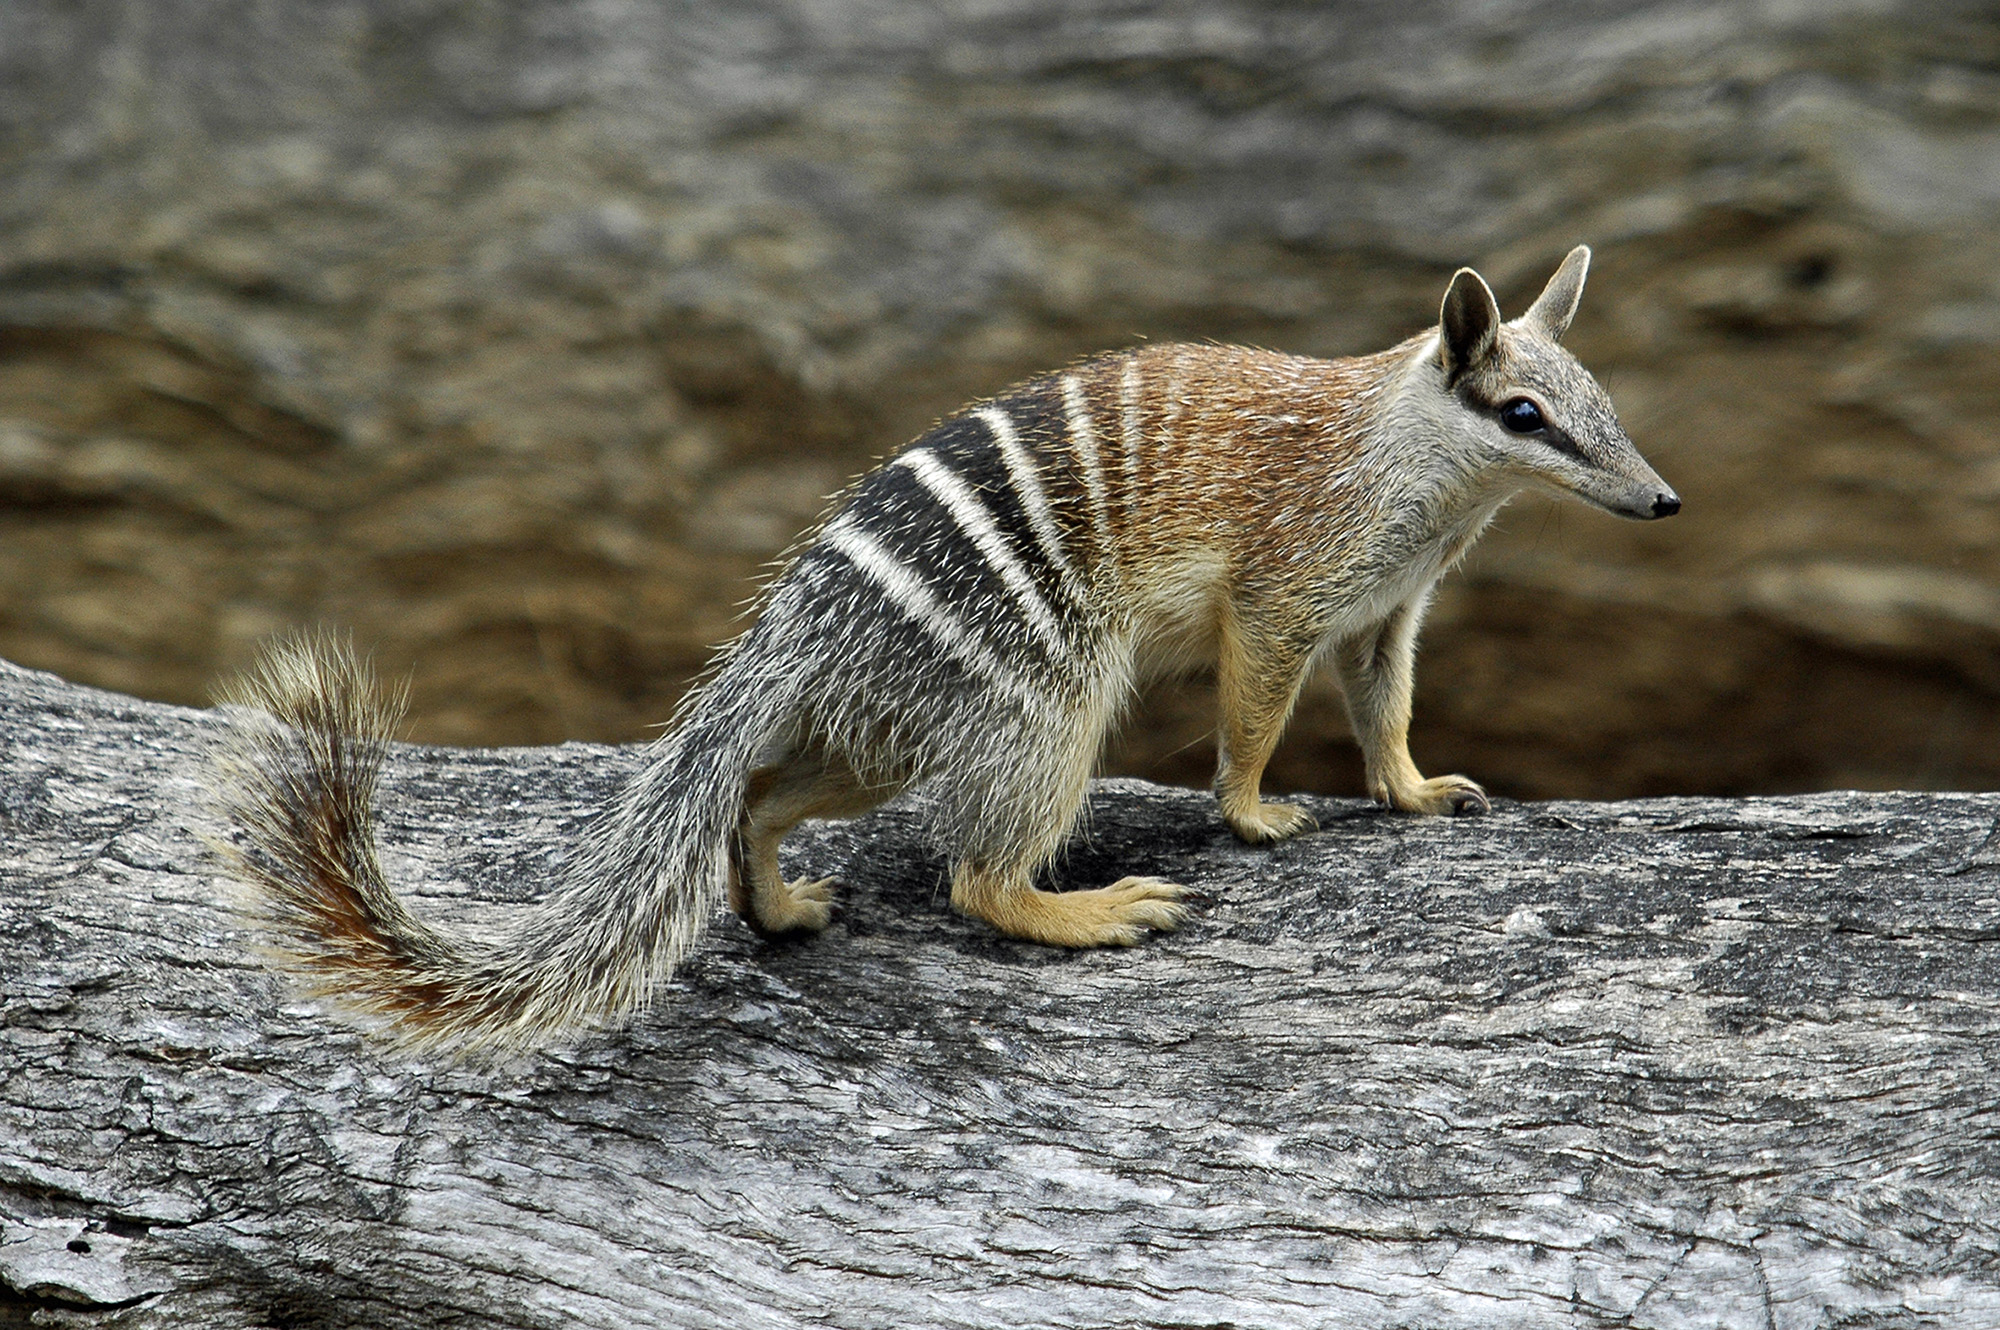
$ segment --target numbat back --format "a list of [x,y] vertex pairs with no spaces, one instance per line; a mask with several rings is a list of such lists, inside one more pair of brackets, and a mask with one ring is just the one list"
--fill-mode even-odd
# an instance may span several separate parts
[[1571,495],[1626,518],[1669,517],[1680,500],[1635,451],[1598,384],[1560,344],[1582,292],[1589,251],[1577,248],[1522,318],[1503,324],[1489,287],[1469,268],[1453,277],[1438,325],[1380,354],[1330,362],[1233,347],[1162,345],[1095,357],[946,419],[858,482],[764,598],[757,618],[589,831],[534,916],[504,944],[481,948],[449,940],[409,915],[382,880],[369,807],[396,709],[376,702],[369,679],[343,647],[304,638],[275,648],[227,699],[256,710],[234,716],[222,762],[225,802],[240,832],[233,863],[321,987],[384,1017],[405,1041],[457,1049],[535,1044],[578,1024],[627,1014],[689,950],[718,897],[768,935],[825,927],[835,884],[781,878],[778,843],[802,818],[854,816],[914,784],[926,787],[936,835],[953,855],[952,904],[1019,938],[1072,947],[1124,944],[1183,922],[1182,886],[1143,876],[1064,894],[1037,890],[1032,879],[1069,836],[1105,735],[1142,679],[1163,672],[1213,666],[1220,690],[1220,811],[1245,841],[1276,841],[1314,826],[1302,808],[1259,799],[1260,776],[1316,659],[1338,672],[1375,798],[1412,814],[1483,812],[1486,796],[1465,776],[1422,777],[1407,752],[1414,640],[1434,584],[1509,499],[1527,486]]

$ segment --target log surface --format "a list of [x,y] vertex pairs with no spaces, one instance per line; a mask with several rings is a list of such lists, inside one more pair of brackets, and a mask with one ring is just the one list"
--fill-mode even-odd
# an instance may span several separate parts
[[[1068,954],[1004,940],[946,907],[943,862],[918,839],[913,806],[805,830],[788,847],[788,870],[838,875],[849,887],[828,933],[789,947],[762,943],[729,919],[633,1027],[505,1066],[453,1066],[394,1057],[270,969],[204,845],[203,756],[215,719],[3,668],[0,694],[0,1326],[1130,1326],[1978,1328],[2000,1324],[2000,1175],[1995,940],[2000,938],[2000,796],[1868,795],[1501,805],[1485,820],[1423,821],[1316,799],[1323,831],[1270,850],[1234,843],[1205,793],[1106,782],[1061,879],[1086,886],[1128,871],[1168,875],[1200,889],[1199,917],[1182,933],[1127,951]],[[384,789],[384,859],[425,915],[467,932],[504,928],[632,759],[631,752],[575,744],[533,751],[396,750]]]

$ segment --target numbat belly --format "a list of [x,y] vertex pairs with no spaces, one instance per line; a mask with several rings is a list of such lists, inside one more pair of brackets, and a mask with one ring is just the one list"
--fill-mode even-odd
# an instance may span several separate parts
[[1103,740],[1143,675],[1165,668],[1212,667],[1220,696],[1218,795],[1223,818],[1245,841],[1276,841],[1314,826],[1304,809],[1260,798],[1260,777],[1315,660],[1337,671],[1376,799],[1414,814],[1483,812],[1485,793],[1465,776],[1423,777],[1408,754],[1413,647],[1433,586],[1507,500],[1528,486],[1568,494],[1623,517],[1668,517],[1680,501],[1632,447],[1601,388],[1560,343],[1581,295],[1589,251],[1574,250],[1524,316],[1504,324],[1487,284],[1468,268],[1452,278],[1437,325],[1377,355],[1327,361],[1226,346],[1161,345],[1097,356],[945,419],[855,484],[763,599],[756,618],[588,832],[528,921],[508,941],[481,947],[443,936],[405,911],[377,866],[370,807],[385,746],[397,717],[348,650],[324,636],[280,643],[238,685],[218,780],[238,833],[231,863],[314,980],[414,1043],[453,1049],[523,1046],[632,1010],[690,949],[719,897],[764,934],[823,928],[836,884],[782,878],[778,843],[803,818],[853,816],[918,783],[927,789],[934,833],[953,857],[952,904],[1013,936],[1061,946],[1127,945],[1185,920],[1182,886],[1144,876],[1062,894],[1036,889],[1033,878],[1069,837]]

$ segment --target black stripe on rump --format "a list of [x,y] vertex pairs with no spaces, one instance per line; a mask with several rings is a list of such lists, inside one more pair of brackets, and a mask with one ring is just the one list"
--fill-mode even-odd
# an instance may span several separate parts
[[875,538],[889,556],[916,578],[966,635],[985,646],[998,660],[1016,670],[1035,669],[1051,657],[1018,598],[940,498],[933,494],[908,465],[887,465],[862,480],[845,511],[844,519]]
[[795,562],[783,580],[798,583],[802,596],[784,624],[773,623],[774,648],[801,662],[800,669],[814,677],[801,703],[805,712],[824,714],[826,723],[843,727],[941,722],[970,701],[982,709],[993,704],[993,687],[977,670],[943,645],[839,550],[817,542]]
[[[976,416],[962,416],[941,423],[912,446],[928,448],[964,484],[990,516],[1001,539],[1032,582],[1047,609],[1063,630],[1065,638],[1071,638],[1082,615],[1077,588],[1069,585],[1036,534],[1026,504],[1004,460],[989,422]],[[1086,566],[1076,560],[1071,528],[1055,504],[1047,482],[1048,451],[1034,447],[1017,422],[1016,431],[1043,490],[1065,556],[1080,575]],[[1007,405],[997,404],[1004,413]]]
[[[1049,507],[1064,535],[1065,554],[1080,571],[1089,567],[1095,556],[1088,489],[1076,458],[1060,379],[1049,377],[1034,380],[995,404],[1013,420],[1017,436],[1038,466]],[[1093,410],[1091,421],[1101,441],[1104,424]]]

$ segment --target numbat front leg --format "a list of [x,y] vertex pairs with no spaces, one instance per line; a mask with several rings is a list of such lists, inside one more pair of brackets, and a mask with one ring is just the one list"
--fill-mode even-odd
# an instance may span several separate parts
[[1397,608],[1375,632],[1364,634],[1342,645],[1334,656],[1355,735],[1363,751],[1369,792],[1376,800],[1398,810],[1427,815],[1478,815],[1491,810],[1484,788],[1461,774],[1424,779],[1408,752],[1407,735],[1412,708],[1414,643],[1429,591]]
[[1317,821],[1305,808],[1260,799],[1261,777],[1283,731],[1309,667],[1315,645],[1265,627],[1249,612],[1232,607],[1219,634],[1217,681],[1222,724],[1216,791],[1224,819],[1240,839],[1253,844],[1277,841],[1317,828]]

